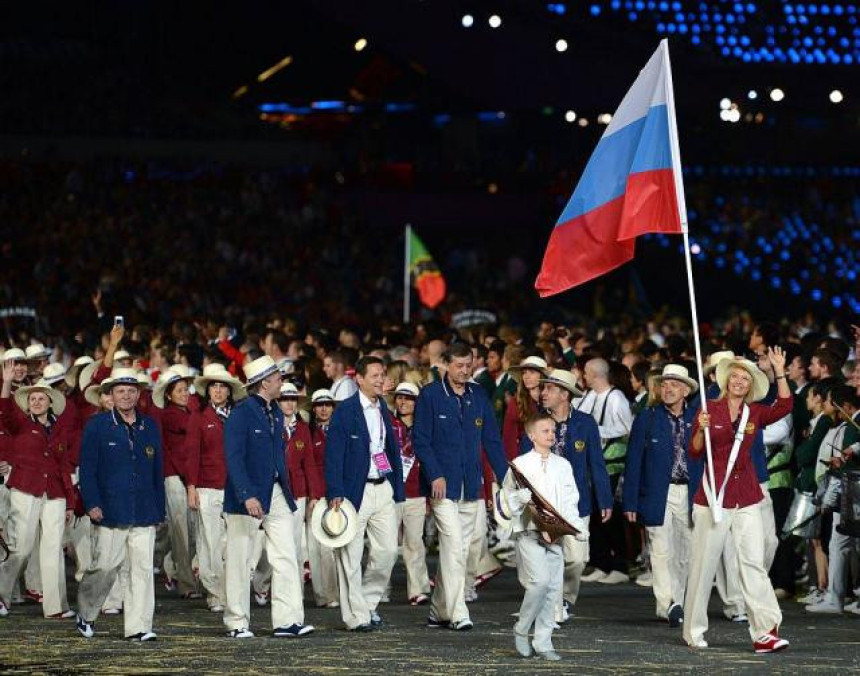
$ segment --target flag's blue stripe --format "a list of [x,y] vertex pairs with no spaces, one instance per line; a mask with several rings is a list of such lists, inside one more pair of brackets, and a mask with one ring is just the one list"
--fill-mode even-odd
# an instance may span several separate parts
[[651,108],[646,116],[631,123],[600,141],[589,161],[575,190],[557,224],[564,223],[595,209],[624,194],[628,176],[633,173],[672,168],[668,125],[668,113],[666,105],[659,105]]

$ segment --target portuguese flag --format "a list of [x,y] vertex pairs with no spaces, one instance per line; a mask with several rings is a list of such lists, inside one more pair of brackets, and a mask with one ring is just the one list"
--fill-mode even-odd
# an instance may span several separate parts
[[420,300],[426,307],[433,309],[444,300],[446,293],[446,286],[445,281],[438,266],[428,252],[424,244],[412,230],[411,226],[406,227],[406,258],[408,279],[412,286],[417,290]]

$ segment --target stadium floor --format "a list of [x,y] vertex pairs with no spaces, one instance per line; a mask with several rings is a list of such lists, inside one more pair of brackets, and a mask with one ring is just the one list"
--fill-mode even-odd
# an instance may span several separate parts
[[[379,607],[387,626],[373,634],[355,634],[344,631],[337,610],[308,609],[307,620],[316,626],[316,633],[305,640],[271,638],[269,609],[253,606],[253,628],[259,637],[248,640],[227,640],[219,616],[208,612],[203,601],[182,601],[158,584],[155,623],[158,642],[133,645],[122,640],[122,617],[99,618],[93,640],[79,638],[72,620],[44,620],[37,605],[14,606],[10,616],[0,620],[0,673],[91,674],[193,674],[198,673],[263,674],[528,674],[573,672],[589,674],[762,673],[856,673],[860,668],[860,616],[811,616],[795,600],[782,602],[785,619],[782,634],[791,641],[791,649],[778,655],[756,656],[752,651],[746,627],[723,620],[716,603],[712,603],[711,629],[706,637],[712,647],[696,652],[683,645],[679,632],[654,618],[651,591],[631,584],[609,587],[595,583],[585,584],[575,617],[555,635],[555,646],[565,659],[560,664],[520,658],[514,653],[511,626],[522,594],[513,569],[507,569],[481,592],[479,601],[470,606],[476,629],[462,633],[424,627],[427,607],[414,608],[399,599]],[[404,589],[402,567],[395,569],[395,589]],[[71,599],[76,586],[70,582]]]

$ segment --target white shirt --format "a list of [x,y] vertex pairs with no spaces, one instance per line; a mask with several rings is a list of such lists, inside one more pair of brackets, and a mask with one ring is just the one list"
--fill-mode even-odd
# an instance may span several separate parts
[[[516,467],[532,484],[535,489],[572,525],[582,532],[587,532],[588,525],[586,520],[579,517],[578,509],[579,493],[570,463],[563,457],[552,453],[545,459],[536,451],[532,450],[514,460]],[[503,486],[508,496],[508,503],[519,516],[513,520],[513,531],[538,530],[522,504],[518,503],[511,493],[516,490],[513,473],[509,471],[506,475]]]
[[822,478],[827,471],[828,466],[820,463],[822,460],[827,461],[835,455],[841,455],[842,448],[844,444],[844,436],[847,429],[847,423],[844,422],[829,429],[823,439],[819,447],[815,472],[816,483],[820,483]]
[[783,445],[790,442],[793,438],[793,427],[792,414],[790,413],[774,423],[765,427],[763,431],[763,441],[766,446],[777,445]]
[[368,474],[368,479],[378,479],[380,474],[373,460],[373,456],[380,452],[384,452],[385,444],[386,430],[383,421],[379,397],[374,403],[359,390],[359,400],[363,410],[365,420],[370,438],[369,455],[370,453],[370,468]]
[[338,402],[343,401],[353,395],[358,389],[356,382],[347,376],[343,376],[332,384],[331,391],[333,399]]
[[592,416],[598,424],[601,439],[605,444],[606,440],[627,436],[631,430],[633,419],[629,403],[623,393],[616,389],[610,389],[598,395],[594,390],[588,391],[578,404],[577,409]]

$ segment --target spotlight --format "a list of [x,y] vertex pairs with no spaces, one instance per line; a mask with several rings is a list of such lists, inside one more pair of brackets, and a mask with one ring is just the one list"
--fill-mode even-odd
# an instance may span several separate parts
[[565,52],[568,47],[568,42],[564,39],[559,39],[555,44],[556,51],[560,52]]
[[600,124],[608,125],[612,119],[612,115],[608,113],[605,113],[598,116],[597,121]]
[[829,97],[830,101],[835,104],[841,103],[844,99],[843,93],[839,90],[834,90],[830,92]]
[[364,50],[367,47],[368,43],[367,39],[363,38],[359,38],[356,42],[354,46],[355,51],[360,52]]
[[750,90],[748,93],[748,99],[753,100],[757,99],[758,95],[756,91],[757,90]]
[[740,111],[736,109],[728,111],[728,118],[731,123],[736,123],[740,121],[741,117]]
[[496,15],[489,16],[488,22],[490,27],[494,29],[498,28],[502,25],[502,20],[500,16]]
[[587,118],[580,118],[578,123],[580,127],[584,127],[588,126],[589,122]]
[[473,26],[474,22],[474,17],[469,14],[464,14],[461,20],[461,23],[464,28],[469,28]]
[[785,98],[785,94],[782,89],[778,88],[774,88],[770,93],[770,98],[775,102],[780,102]]
[[722,98],[719,105],[721,110],[728,110],[731,106],[731,100],[728,98]]
[[569,123],[574,123],[577,118],[575,111],[571,110],[567,110],[569,111],[566,111],[564,116],[566,121]]

